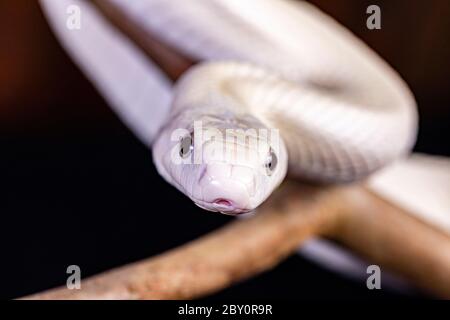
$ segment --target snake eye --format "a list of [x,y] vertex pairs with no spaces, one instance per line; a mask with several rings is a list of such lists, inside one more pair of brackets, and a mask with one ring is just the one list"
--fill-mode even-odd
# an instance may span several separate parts
[[180,142],[180,149],[179,153],[181,157],[185,159],[186,158],[190,155],[194,147],[193,144],[194,139],[193,138],[193,133],[191,133],[191,134],[182,138]]
[[277,165],[278,160],[276,155],[272,149],[270,149],[270,150],[264,165],[266,170],[267,175],[269,175],[270,176],[274,171]]

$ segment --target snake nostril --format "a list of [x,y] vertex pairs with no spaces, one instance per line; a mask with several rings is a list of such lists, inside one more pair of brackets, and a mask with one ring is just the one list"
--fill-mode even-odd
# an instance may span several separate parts
[[221,198],[214,200],[215,205],[216,204],[222,206],[228,207],[232,207],[232,202],[229,200]]

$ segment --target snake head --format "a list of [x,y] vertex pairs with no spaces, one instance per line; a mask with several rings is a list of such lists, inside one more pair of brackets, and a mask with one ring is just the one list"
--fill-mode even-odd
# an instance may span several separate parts
[[[163,157],[155,160],[159,172],[170,182],[186,195],[192,199],[196,205],[207,210],[231,215],[235,215],[252,211],[262,203],[282,181],[287,171],[287,154],[285,146],[281,138],[277,136],[277,131],[263,128],[260,124],[256,129],[251,129],[248,121],[241,120],[232,123],[223,121],[219,124],[210,121],[208,127],[189,127],[163,139],[158,139],[154,151],[154,159],[156,153],[163,154]],[[169,145],[168,140],[172,141]]]

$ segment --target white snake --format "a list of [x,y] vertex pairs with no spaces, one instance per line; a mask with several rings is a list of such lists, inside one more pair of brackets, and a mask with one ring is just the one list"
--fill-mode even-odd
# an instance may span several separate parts
[[[342,26],[314,7],[304,2],[273,0],[139,0],[130,1],[110,0],[125,9],[131,17],[138,19],[159,38],[194,58],[208,61],[192,68],[178,81],[170,111],[154,111],[159,117],[140,120],[160,122],[150,130],[145,140],[152,141],[154,161],[161,175],[200,206],[209,210],[235,214],[252,210],[262,203],[281,182],[287,171],[294,176],[315,181],[344,182],[360,179],[409,152],[415,140],[417,128],[417,116],[414,98],[404,82],[383,60]],[[220,140],[204,141],[197,137],[209,127],[217,128],[224,133],[226,129],[249,129],[274,128],[279,130],[281,138],[276,148],[271,142],[258,137],[258,147],[244,146],[254,156],[248,158],[236,157],[236,152],[225,159],[212,152],[222,147]],[[174,155],[182,155],[181,159],[202,159],[201,163],[174,163]],[[202,120],[203,130],[192,136],[194,121]],[[244,140],[224,143],[234,147]],[[119,93],[111,93],[119,97],[111,104],[120,104]]]

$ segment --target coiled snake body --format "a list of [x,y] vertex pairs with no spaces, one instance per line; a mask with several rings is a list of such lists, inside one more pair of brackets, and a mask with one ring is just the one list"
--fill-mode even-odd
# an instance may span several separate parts
[[[176,87],[169,123],[157,139],[154,148],[154,160],[163,176],[206,209],[233,213],[251,210],[261,203],[284,178],[287,166],[293,175],[314,180],[338,182],[355,180],[365,176],[408,151],[415,139],[416,119],[414,100],[404,83],[379,57],[342,27],[309,4],[274,0],[256,1],[216,1],[155,1],[147,12],[153,12],[157,18],[148,17],[153,29],[171,44],[200,59],[214,60],[190,69]],[[193,121],[201,121],[203,127],[219,128],[224,134],[224,129],[278,129],[282,137],[275,154],[270,154],[272,147],[268,141],[266,147],[251,150],[259,155],[236,163],[236,159],[215,159],[211,145],[223,141],[208,143],[191,137],[171,136],[176,128],[185,128],[192,134]],[[170,150],[187,148],[186,144],[202,143],[202,163],[175,164]],[[237,141],[226,141],[225,146]]]
[[[414,98],[403,81],[382,59],[338,23],[311,5],[301,2],[274,0],[135,0],[131,6],[122,0],[110,0],[120,6],[125,6],[132,17],[138,18],[160,39],[196,59],[206,61],[188,70],[177,83],[169,114],[153,140],[153,159],[160,174],[200,206],[209,210],[232,214],[250,211],[262,203],[281,182],[286,174],[315,181],[344,182],[360,179],[408,152],[414,143],[417,129],[417,116]],[[229,129],[235,129],[232,140],[226,137]],[[257,141],[256,145],[248,144],[249,137]],[[245,151],[246,157],[239,156],[238,150]],[[270,132],[269,139],[259,132]],[[224,148],[232,152],[219,153]]]

